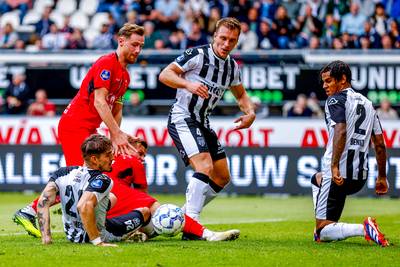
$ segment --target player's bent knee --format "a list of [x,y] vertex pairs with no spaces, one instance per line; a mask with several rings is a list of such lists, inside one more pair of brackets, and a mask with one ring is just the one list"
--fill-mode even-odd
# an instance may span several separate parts
[[148,221],[151,216],[151,212],[149,208],[148,207],[145,207],[137,209],[141,212],[141,213],[143,217],[144,222],[145,221]]

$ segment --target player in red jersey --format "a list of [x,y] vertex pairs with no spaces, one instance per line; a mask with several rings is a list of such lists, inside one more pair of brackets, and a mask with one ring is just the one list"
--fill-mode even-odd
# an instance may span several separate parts
[[128,135],[119,128],[122,118],[122,97],[125,93],[130,82],[129,74],[127,70],[127,66],[135,62],[144,44],[144,28],[135,24],[126,23],[118,32],[118,47],[115,52],[102,56],[94,63],[86,75],[82,83],[78,93],[64,111],[59,122],[58,129],[59,138],[65,157],[67,166],[81,165],[83,161],[80,151],[80,146],[84,139],[90,135],[96,132],[97,129],[103,121],[110,131],[110,138],[113,144],[115,150],[115,154],[130,154],[133,149],[128,140]]
[[[147,143],[143,141],[134,142],[135,151],[137,151],[136,156],[121,157],[123,156],[116,157],[111,172],[105,173],[115,182],[111,191],[117,198],[117,202],[107,213],[107,219],[112,220],[115,218],[121,218],[121,215],[127,214],[133,210],[145,207],[150,209],[151,214],[154,214],[156,210],[160,205],[158,201],[147,193],[147,181],[145,172],[145,168],[143,164],[144,158],[147,152]],[[185,214],[185,224],[183,230],[183,240],[195,240],[218,241],[232,240],[237,239],[240,233],[239,230],[230,230],[222,232],[215,232],[206,228]],[[151,221],[147,222],[149,223],[141,229],[146,235],[146,237],[152,237],[156,236]]]
[[[84,162],[81,154],[80,147],[84,140],[92,134],[96,133],[97,129],[103,121],[107,127],[108,127],[115,154],[119,154],[128,155],[133,153],[134,149],[128,142],[129,135],[121,131],[120,126],[122,118],[122,97],[125,93],[130,82],[129,74],[127,70],[127,66],[135,62],[144,44],[144,28],[135,24],[126,23],[118,32],[118,49],[114,52],[100,57],[91,67],[85,77],[77,94],[62,114],[58,126],[58,135],[64,154],[67,166],[81,166]],[[36,223],[34,216],[38,198],[25,208],[18,210],[13,217],[14,222],[21,225],[26,229],[30,229],[29,233],[36,237],[40,236],[40,232],[35,230]],[[55,203],[59,203],[58,197]]]

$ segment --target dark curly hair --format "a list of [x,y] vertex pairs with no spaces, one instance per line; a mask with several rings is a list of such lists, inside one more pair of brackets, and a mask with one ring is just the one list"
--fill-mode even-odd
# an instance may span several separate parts
[[327,65],[322,68],[320,72],[320,79],[322,82],[322,74],[326,72],[330,72],[330,76],[338,81],[342,80],[343,75],[345,75],[346,79],[347,82],[351,83],[352,77],[351,71],[349,65],[342,61],[336,60],[338,61],[333,61]]

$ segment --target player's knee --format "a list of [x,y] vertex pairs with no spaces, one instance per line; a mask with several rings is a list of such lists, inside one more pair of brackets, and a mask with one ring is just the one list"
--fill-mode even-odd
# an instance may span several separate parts
[[149,208],[147,207],[142,207],[144,208],[140,208],[139,210],[142,214],[143,218],[143,221],[146,221],[144,222],[148,221],[151,216],[151,212]]
[[158,208],[159,206],[160,208],[160,204],[157,200],[156,202],[154,202],[150,208],[150,213],[152,214],[156,213],[155,212]]

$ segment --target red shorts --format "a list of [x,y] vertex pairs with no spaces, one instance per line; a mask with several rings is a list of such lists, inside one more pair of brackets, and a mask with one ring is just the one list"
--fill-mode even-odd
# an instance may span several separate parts
[[123,215],[128,213],[135,209],[139,208],[146,207],[150,208],[157,200],[148,194],[128,186],[114,179],[113,178],[114,182],[113,187],[111,191],[117,197],[117,201],[115,205],[107,213],[107,218],[110,218]]
[[84,162],[82,157],[81,146],[84,140],[92,134],[96,134],[96,129],[92,130],[83,128],[77,129],[73,129],[76,127],[71,127],[72,122],[71,124],[70,120],[61,117],[58,126],[58,137],[61,144],[64,155],[65,156],[66,166],[82,166]]

